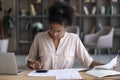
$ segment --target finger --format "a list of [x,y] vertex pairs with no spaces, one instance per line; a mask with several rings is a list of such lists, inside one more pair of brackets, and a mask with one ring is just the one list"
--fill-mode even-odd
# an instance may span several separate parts
[[117,67],[120,63],[120,59],[118,59],[117,62]]
[[120,58],[117,58],[117,61],[120,61]]
[[119,60],[118,58],[117,63],[120,63],[120,59]]
[[40,69],[42,69],[43,68],[43,64],[41,62],[40,64]]
[[113,68],[113,69],[117,69],[119,65],[120,62],[117,62]]
[[34,69],[36,69],[36,65],[34,64],[29,65]]
[[36,68],[40,68],[38,69],[42,68],[42,64],[39,62],[37,60],[35,66],[36,64]]
[[113,68],[114,71],[118,66],[118,64],[116,63]]

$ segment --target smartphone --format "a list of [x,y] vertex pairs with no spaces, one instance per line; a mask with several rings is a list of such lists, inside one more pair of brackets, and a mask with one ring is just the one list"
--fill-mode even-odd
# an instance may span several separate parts
[[36,72],[39,73],[45,73],[49,71],[47,70],[37,69]]

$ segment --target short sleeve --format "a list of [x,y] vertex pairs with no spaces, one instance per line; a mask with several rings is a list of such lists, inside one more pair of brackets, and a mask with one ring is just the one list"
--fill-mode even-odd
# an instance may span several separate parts
[[30,51],[29,49],[28,59],[26,60],[31,61],[35,61],[37,57],[38,50],[39,44],[38,35],[36,35],[31,46]]
[[82,42],[79,38],[77,38],[76,45],[76,56],[80,62],[80,64],[84,66],[85,68],[89,68],[89,67],[93,61],[93,59],[88,52],[84,46]]

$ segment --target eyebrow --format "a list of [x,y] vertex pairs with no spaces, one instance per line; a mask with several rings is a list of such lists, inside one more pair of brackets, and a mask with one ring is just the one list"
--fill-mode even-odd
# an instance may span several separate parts
[[55,31],[63,31],[61,30],[55,30],[50,27],[49,29]]
[[50,30],[59,32],[64,30],[56,30],[50,29]]

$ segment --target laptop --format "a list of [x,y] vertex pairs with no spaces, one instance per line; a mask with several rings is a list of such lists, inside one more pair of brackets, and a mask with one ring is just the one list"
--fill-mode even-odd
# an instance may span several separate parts
[[0,51],[0,74],[18,74],[18,70],[15,56],[15,53],[10,52],[2,53]]

